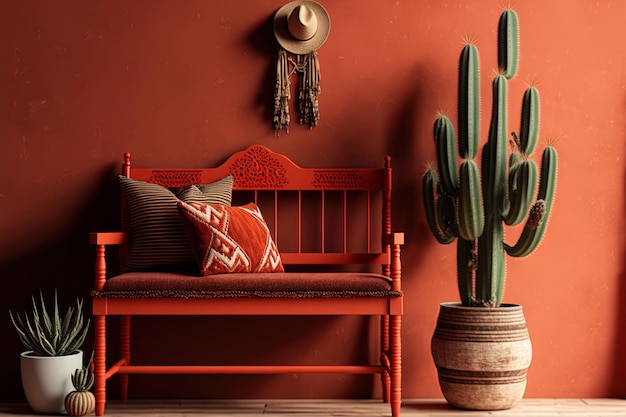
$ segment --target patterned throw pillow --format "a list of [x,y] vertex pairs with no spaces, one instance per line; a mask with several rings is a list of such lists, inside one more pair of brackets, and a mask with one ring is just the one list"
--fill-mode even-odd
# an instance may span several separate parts
[[203,276],[214,274],[236,272],[283,272],[284,270],[277,247],[273,241],[268,228],[262,216],[260,209],[253,203],[249,203],[243,206],[234,207],[216,204],[203,204],[179,202],[178,207],[193,251],[200,271]]
[[187,202],[210,203],[231,205],[233,179],[231,175],[211,183],[197,186],[193,185],[172,191],[160,185],[136,180],[119,175],[119,180],[128,205],[130,241],[128,259],[124,266],[127,271],[144,270],[165,267],[193,267],[195,263],[194,257],[186,237],[184,228],[177,209],[177,202],[181,200]]

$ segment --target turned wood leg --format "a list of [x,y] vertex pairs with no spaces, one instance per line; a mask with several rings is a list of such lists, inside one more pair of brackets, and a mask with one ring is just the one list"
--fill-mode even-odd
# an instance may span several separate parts
[[94,393],[96,401],[96,406],[95,410],[96,416],[100,416],[104,415],[106,400],[106,321],[106,317],[101,315],[94,316],[94,331],[95,335],[94,344]]
[[[384,314],[381,318],[381,326],[380,330],[381,346],[380,345],[381,353],[381,366],[388,366],[389,344],[389,316]],[[388,372],[383,372],[381,375],[382,389],[382,393],[383,401],[387,404],[390,400],[390,395],[391,383],[390,376]]]
[[[130,364],[130,329],[131,321],[129,315],[120,316],[120,357],[124,360],[126,365]],[[120,398],[122,402],[126,402],[128,399],[129,374],[119,374],[120,394]]]
[[390,317],[390,335],[391,339],[390,348],[391,376],[391,389],[390,398],[393,417],[400,417],[401,402],[402,366],[401,343],[401,315],[394,315]]

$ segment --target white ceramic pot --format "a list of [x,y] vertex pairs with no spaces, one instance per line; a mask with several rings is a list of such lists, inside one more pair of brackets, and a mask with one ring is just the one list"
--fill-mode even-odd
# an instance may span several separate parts
[[33,411],[44,414],[56,414],[65,413],[65,396],[74,389],[71,382],[71,376],[76,369],[83,367],[83,352],[79,350],[75,353],[70,355],[45,357],[41,356],[33,356],[32,351],[22,352],[21,357],[21,371],[22,385],[28,402]]

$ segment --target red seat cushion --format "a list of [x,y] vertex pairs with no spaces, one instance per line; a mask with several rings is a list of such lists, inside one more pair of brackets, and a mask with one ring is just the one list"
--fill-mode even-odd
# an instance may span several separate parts
[[163,296],[163,294],[181,292],[230,292],[235,291],[239,293],[260,291],[265,292],[304,292],[309,291],[333,293],[338,296],[343,292],[378,292],[382,294],[391,290],[391,283],[390,279],[382,275],[370,273],[338,272],[325,272],[303,273],[298,272],[266,273],[239,273],[217,274],[205,277],[197,277],[192,271],[188,274],[171,272],[128,272],[107,280],[103,291],[95,296],[103,296],[123,292],[125,296],[132,296],[131,292],[152,293],[156,296]]

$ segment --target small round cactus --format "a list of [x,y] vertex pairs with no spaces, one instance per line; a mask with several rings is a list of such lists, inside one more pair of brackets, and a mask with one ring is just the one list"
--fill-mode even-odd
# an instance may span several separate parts
[[94,381],[94,376],[90,369],[93,359],[93,353],[89,363],[86,367],[76,369],[75,371],[71,376],[71,381],[75,389],[75,391],[70,392],[65,399],[65,407],[68,414],[74,416],[83,416],[92,412],[95,407],[95,395],[89,390],[93,387]]

